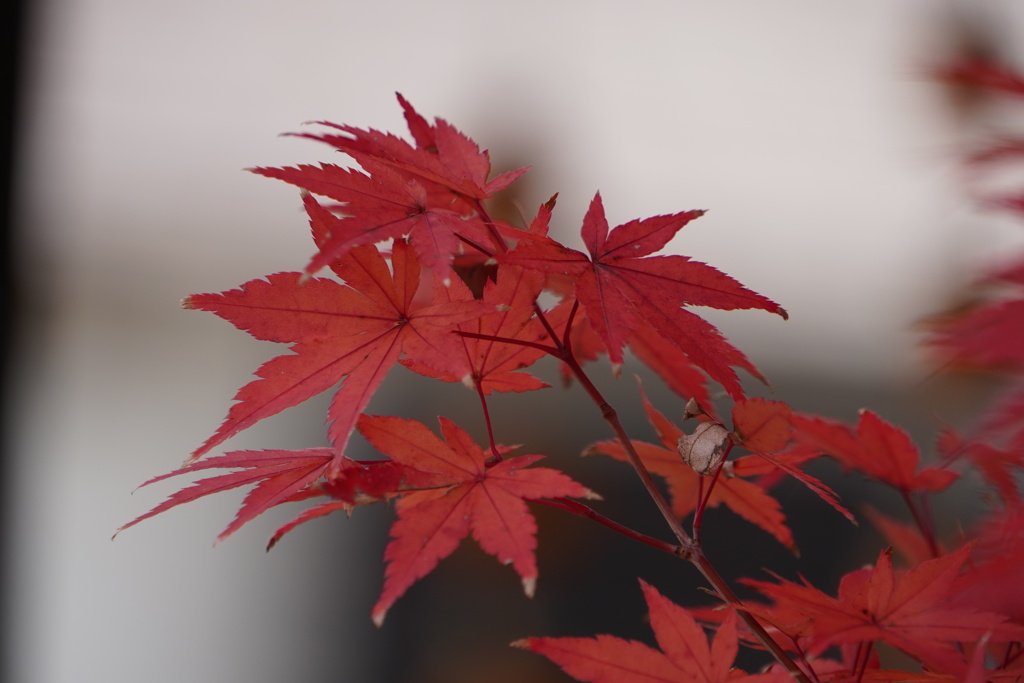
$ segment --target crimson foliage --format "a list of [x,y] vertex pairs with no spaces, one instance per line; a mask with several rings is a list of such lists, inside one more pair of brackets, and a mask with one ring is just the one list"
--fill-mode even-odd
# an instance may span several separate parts
[[[702,210],[657,216],[609,227],[600,193],[594,197],[580,230],[585,252],[568,247],[547,234],[556,198],[540,206],[529,226],[517,227],[490,217],[486,202],[526,172],[526,168],[490,178],[489,154],[444,120],[426,121],[399,95],[413,140],[328,122],[306,137],[329,145],[354,160],[353,168],[327,164],[253,170],[300,187],[317,250],[303,271],[272,274],[223,293],[190,295],[183,307],[212,312],[259,339],[289,344],[289,352],[267,361],[237,395],[222,425],[181,468],[150,481],[212,469],[228,470],[191,484],[126,526],[207,494],[253,484],[222,539],[273,506],[288,502],[318,500],[273,535],[271,546],[297,525],[327,514],[385,501],[395,508],[383,590],[371,616],[379,625],[394,602],[470,535],[484,550],[515,570],[530,596],[536,581],[536,523],[527,503],[544,504],[581,516],[696,565],[723,603],[721,611],[691,610],[674,604],[641,581],[659,649],[612,636],[527,638],[515,644],[549,658],[578,680],[619,682],[752,680],[853,681],[1010,681],[1024,678],[1024,609],[1019,582],[1024,575],[1024,505],[1015,479],[1024,463],[1024,389],[1013,390],[976,435],[942,434],[939,462],[927,466],[907,433],[867,410],[854,425],[796,412],[783,402],[746,397],[737,368],[761,378],[751,361],[691,308],[760,309],[786,318],[785,309],[713,267],[685,256],[657,253]],[[495,392],[533,392],[548,385],[523,370],[545,355],[556,357],[596,403],[613,436],[585,450],[632,464],[664,518],[672,540],[654,539],[608,518],[582,501],[598,496],[554,468],[535,466],[542,454],[517,455],[493,440],[478,446],[461,427],[440,416],[440,434],[418,421],[363,412],[392,367],[398,363],[438,381],[461,382],[478,395],[487,432],[493,434],[487,399]],[[804,582],[748,580],[765,600],[742,602],[722,579],[700,546],[703,511],[723,504],[794,551],[797,542],[769,485],[780,476],[793,476],[852,521],[853,517],[827,485],[803,471],[804,464],[824,456],[899,492],[909,507],[913,525],[868,514],[892,545],[872,565],[846,573],[835,596]],[[681,396],[696,427],[688,432],[641,397],[659,443],[633,441],[582,366],[605,353],[617,371],[628,348]],[[1024,297],[987,301],[934,325],[933,344],[958,361],[1023,370]],[[329,447],[294,450],[238,451],[202,459],[208,452],[257,422],[337,386],[327,414]],[[992,490],[989,518],[975,531],[954,539],[936,538],[927,499],[958,480],[964,465],[978,469]],[[945,73],[1021,98],[1020,78],[976,63]],[[733,664],[740,646],[769,650],[777,663],[761,673],[744,673]],[[383,458],[357,462],[345,453],[356,429]],[[1024,141],[1003,140],[974,164],[1024,155]],[[1018,289],[1024,282],[1024,262],[1016,262],[988,278]],[[914,665],[898,671],[877,655],[882,643],[901,650]],[[731,399],[730,420],[721,419],[710,402],[715,382]],[[992,203],[1024,212],[1020,197],[1001,197]]]

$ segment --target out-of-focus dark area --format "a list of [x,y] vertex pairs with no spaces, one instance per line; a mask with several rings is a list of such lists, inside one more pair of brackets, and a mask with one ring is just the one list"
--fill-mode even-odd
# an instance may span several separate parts
[[[12,1],[4,5],[0,12],[0,42],[3,52],[0,62],[0,82],[3,88],[3,102],[0,106],[0,268],[3,296],[0,306],[3,315],[2,368],[0,376],[4,392],[3,396],[5,421],[3,432],[3,444],[0,448],[0,500],[6,500],[5,494],[13,484],[10,480],[11,461],[14,456],[10,436],[10,423],[6,418],[10,404],[12,387],[10,380],[16,357],[14,351],[19,343],[16,324],[18,317],[18,282],[14,275],[13,230],[14,161],[21,88],[20,78],[23,72],[24,2]],[[8,527],[5,523],[10,510],[5,503],[0,503],[0,586],[6,587],[12,584],[7,561]],[[8,619],[0,625],[0,660],[9,661],[7,647]],[[0,590],[0,614],[8,614],[8,590]]]
[[[1013,118],[978,92],[941,85],[928,76],[932,67],[966,56],[991,56],[1023,65],[1024,5],[1009,1],[938,3],[928,1],[671,3],[626,6],[613,1],[509,4],[200,0],[153,4],[113,0],[49,0],[5,5],[5,74],[11,101],[4,123],[5,446],[3,468],[3,676],[26,683],[275,681],[566,681],[548,660],[506,646],[523,636],[612,634],[651,642],[638,576],[683,605],[710,601],[689,566],[558,511],[537,506],[540,580],[534,600],[523,598],[518,576],[468,542],[398,601],[379,631],[368,617],[380,588],[391,511],[381,505],[307,524],[265,554],[268,534],[302,508],[276,510],[214,549],[211,545],[242,499],[239,492],[208,498],[148,521],[109,542],[113,531],[178,488],[174,481],[131,493],[141,482],[173,469],[218,426],[235,392],[275,350],[213,317],[177,307],[188,293],[221,291],[263,274],[302,268],[313,250],[295,189],[242,171],[246,167],[332,161],[325,147],[276,135],[322,119],[405,134],[396,89],[427,116],[440,115],[492,150],[495,172],[534,165],[503,201],[510,221],[560,192],[552,228],[573,247],[586,203],[600,189],[612,223],[688,209],[708,209],[669,248],[710,263],[788,308],[789,323],[755,311],[708,314],[771,380],[771,387],[747,386],[805,411],[851,419],[865,406],[910,430],[925,451],[940,424],[967,424],[995,383],[989,377],[935,373],[914,322],[958,303],[977,268],[1024,241],[1015,221],[976,210],[964,189],[959,159],[976,138]],[[522,444],[606,497],[598,510],[653,535],[666,536],[630,470],[617,462],[577,457],[584,447],[610,435],[579,387],[560,388],[554,364],[541,362],[538,372],[557,386],[531,396],[497,396],[491,408],[500,442]],[[761,531],[716,508],[704,521],[707,553],[733,577],[767,569],[833,587],[838,573],[875,556],[880,539],[852,526],[801,487],[785,483],[777,491],[803,553],[795,558]],[[397,368],[370,409],[435,423],[440,411],[483,439],[477,399],[460,385],[439,385]],[[685,402],[634,363],[615,381],[605,363],[590,369],[639,440],[655,438],[637,401],[636,371],[657,408],[677,419]],[[320,399],[260,424],[229,442],[229,449],[323,446],[325,401]],[[838,490],[896,514],[898,502],[826,468],[815,472]],[[940,519],[971,518],[976,500],[943,497]]]

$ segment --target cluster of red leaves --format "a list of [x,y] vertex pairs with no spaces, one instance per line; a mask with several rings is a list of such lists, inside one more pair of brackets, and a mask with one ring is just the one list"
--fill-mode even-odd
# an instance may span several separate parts
[[[834,597],[805,582],[744,580],[770,600],[765,603],[731,601],[730,606],[747,612],[764,626],[779,647],[789,652],[809,681],[1012,681],[1024,678],[1024,613],[1019,582],[1024,575],[1024,503],[1018,497],[998,511],[950,552],[940,548],[926,519],[925,497],[947,488],[959,475],[947,466],[920,467],[920,453],[905,432],[866,410],[855,427],[816,416],[794,413],[780,402],[749,399],[735,403],[730,443],[752,453],[729,462],[715,488],[702,494],[703,479],[680,460],[675,447],[683,432],[645,402],[648,414],[663,444],[635,444],[650,470],[666,478],[675,511],[685,517],[699,505],[723,504],[791,547],[793,539],[777,502],[763,487],[776,467],[798,477],[844,515],[852,517],[823,484],[796,469],[796,465],[821,456],[831,457],[849,469],[902,493],[920,526],[902,524],[871,510],[869,515],[892,545],[872,567],[848,572]],[[607,636],[588,638],[533,638],[519,644],[551,658],[577,679],[597,683],[624,681],[639,683],[672,680],[788,680],[792,674],[779,668],[747,677],[733,667],[737,627],[731,611],[683,610],[645,587],[660,651]],[[917,673],[885,668],[876,650],[883,644],[901,651],[924,669]],[[696,618],[720,632],[710,652],[702,631],[691,626]],[[624,461],[620,445],[605,441],[590,448]],[[893,546],[907,559],[907,569],[895,570],[891,560]],[[760,647],[754,635],[740,624],[739,639],[751,647]],[[732,477],[764,475],[760,483]],[[664,611],[678,615],[669,621]]]
[[[253,485],[221,539],[270,508],[288,502],[318,501],[276,532],[269,545],[305,521],[374,502],[391,502],[397,514],[387,549],[384,588],[371,614],[379,625],[394,602],[471,534],[483,550],[514,568],[530,596],[537,581],[535,523],[528,500],[568,510],[695,563],[709,576],[699,543],[703,511],[723,504],[794,551],[797,544],[771,488],[785,474],[798,479],[842,515],[854,519],[827,485],[803,471],[804,463],[826,456],[903,495],[914,524],[867,513],[908,563],[901,571],[884,550],[874,566],[847,573],[834,597],[806,583],[749,581],[766,602],[742,602],[715,582],[724,610],[687,610],[641,581],[659,649],[613,637],[527,639],[516,644],[547,656],[578,680],[626,682],[748,679],[770,681],[1018,680],[1024,673],[1024,606],[1016,583],[1024,572],[1024,506],[1014,480],[1024,462],[1024,391],[1011,396],[985,433],[1011,433],[1007,444],[946,433],[940,441],[941,464],[922,467],[920,454],[906,433],[866,410],[855,425],[795,412],[783,402],[746,397],[736,369],[761,377],[749,360],[689,307],[760,309],[786,317],[784,309],[714,268],[684,256],[657,254],[700,210],[657,216],[610,228],[600,194],[593,198],[580,232],[585,252],[567,247],[547,234],[555,198],[544,204],[524,229],[491,218],[484,203],[527,170],[490,177],[489,154],[441,118],[428,123],[399,95],[414,142],[372,130],[329,124],[324,134],[303,134],[349,156],[358,167],[331,165],[253,169],[300,187],[317,251],[302,272],[276,273],[222,293],[191,295],[182,305],[216,314],[258,339],[286,343],[291,351],[266,362],[237,394],[224,422],[182,468],[149,481],[214,469],[229,471],[195,481],[123,528],[193,499],[245,485]],[[542,455],[517,455],[494,441],[487,398],[495,392],[530,392],[548,386],[523,370],[547,354],[587,388],[617,437],[586,449],[633,465],[657,503],[661,495],[647,473],[663,477],[670,500],[660,503],[679,544],[654,540],[607,519],[577,500],[596,496],[554,468],[532,467]],[[616,370],[628,349],[685,399],[699,426],[689,435],[641,397],[659,443],[631,441],[581,367],[605,353]],[[481,447],[460,427],[441,416],[439,436],[424,424],[399,417],[366,415],[366,407],[392,367],[399,363],[427,377],[466,384],[479,398],[489,443]],[[294,450],[238,451],[204,459],[208,452],[255,423],[337,386],[327,414],[329,447]],[[935,343],[974,362],[1019,365],[1024,359],[1012,336],[1024,323],[1024,299],[988,305],[944,326]],[[927,498],[949,487],[959,475],[952,465],[959,459],[976,464],[1001,497],[989,523],[945,549],[930,524]],[[734,667],[739,645],[770,649],[779,664],[752,676]],[[911,673],[886,669],[877,652],[883,643],[907,654],[921,670]],[[355,429],[381,454],[378,460],[355,460],[346,454]],[[710,401],[712,380],[733,399],[729,426],[718,416]],[[1024,285],[1024,264],[999,273],[1000,281]],[[678,524],[692,515],[692,539]],[[544,308],[543,292],[554,294],[558,304]],[[748,454],[728,460],[734,448]]]
[[[620,364],[624,345],[635,345],[655,369],[693,394],[706,399],[708,377],[719,381],[736,397],[743,393],[733,367],[757,370],[709,324],[684,307],[759,308],[786,316],[776,304],[709,266],[682,256],[654,256],[699,210],[629,222],[610,231],[600,196],[595,198],[581,228],[588,254],[563,246],[546,235],[555,201],[544,204],[526,230],[490,219],[483,202],[525,173],[525,168],[490,179],[489,155],[443,119],[430,124],[399,96],[415,144],[382,132],[329,124],[325,134],[303,134],[348,155],[360,168],[332,165],[253,169],[256,173],[300,186],[317,251],[303,272],[276,273],[218,294],[197,294],[184,299],[184,308],[210,311],[259,339],[289,344],[291,352],[266,362],[237,394],[225,421],[182,468],[150,481],[219,467],[234,471],[197,481],[127,526],[200,496],[255,483],[221,540],[272,506],[319,496],[332,499],[307,511],[274,535],[272,542],[303,521],[364,503],[397,499],[384,591],[373,615],[379,622],[394,600],[452,550],[470,530],[483,549],[515,567],[530,594],[537,574],[534,562],[534,523],[522,501],[588,496],[587,489],[550,469],[520,470],[540,456],[503,459],[504,449],[491,441],[488,456],[456,426],[442,420],[443,443],[424,425],[364,416],[369,401],[395,363],[440,380],[462,382],[479,393],[486,417],[486,396],[494,392],[526,392],[548,386],[522,370],[543,356],[574,348],[586,359],[605,351]],[[330,448],[259,452],[241,451],[199,461],[208,452],[251,425],[339,385],[328,410]],[[360,462],[346,456],[346,447],[356,427],[387,460]],[[487,263],[500,264],[482,284],[459,275]],[[545,288],[561,296],[562,303],[543,311],[537,300]],[[334,278],[314,276],[328,267]]]

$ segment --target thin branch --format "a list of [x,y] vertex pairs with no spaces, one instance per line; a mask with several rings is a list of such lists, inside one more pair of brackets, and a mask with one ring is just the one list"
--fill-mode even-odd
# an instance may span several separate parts
[[479,199],[474,199],[473,202],[479,214],[481,219],[487,227],[492,241],[497,249],[499,253],[505,253],[510,249],[497,228],[495,223]]
[[900,489],[900,493],[909,509],[916,525],[924,537],[933,558],[941,557],[942,554],[935,537],[933,525],[930,522],[930,515],[926,518],[914,501],[908,489]]
[[566,364],[601,411],[603,419],[609,424],[626,453],[631,464],[681,546],[688,547],[693,545],[692,539],[683,528],[661,491],[657,486],[620,421],[617,412],[603,396],[584,371],[568,348],[563,348],[563,354],[559,357]]
[[463,236],[463,235],[456,233],[456,237],[462,242],[485,255],[492,258],[495,254],[490,250]]
[[784,666],[794,678],[802,683],[811,683],[809,677],[796,663],[793,659],[767,632],[753,615],[737,606],[742,603],[725,580],[719,575],[710,562],[704,555],[699,545],[691,546],[688,556],[683,557],[696,567],[722,599],[731,606],[755,636],[772,654],[777,661]]
[[458,330],[453,332],[460,336],[470,338],[510,344],[524,346],[537,349],[557,357],[559,352],[557,348],[534,342],[490,335],[476,333]]
[[532,499],[538,503],[564,510],[598,523],[633,540],[643,543],[660,550],[676,555],[678,554],[679,547],[649,536],[625,526],[597,512],[588,506],[567,498],[560,498],[556,499]]
[[489,412],[486,396],[482,388],[482,384],[478,379],[474,379],[474,384],[478,395],[480,399],[489,440],[492,455],[485,463],[485,467],[492,467],[502,462],[502,457],[497,447],[494,437],[492,423]]
[[698,498],[694,514],[692,526],[692,534],[695,543],[700,543],[700,535],[702,519],[715,486],[723,469],[733,445],[731,441],[727,444],[725,452],[708,485],[706,492],[704,485],[706,478],[702,476],[699,479],[699,485]]

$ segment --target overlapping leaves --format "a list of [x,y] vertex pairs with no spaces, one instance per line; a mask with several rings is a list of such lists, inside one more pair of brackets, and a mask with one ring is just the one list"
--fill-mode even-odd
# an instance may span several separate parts
[[329,436],[338,453],[342,453],[357,419],[386,374],[402,355],[462,378],[471,372],[467,357],[450,354],[451,329],[458,324],[495,311],[494,307],[474,299],[433,304],[416,298],[421,283],[419,261],[414,251],[404,241],[396,240],[390,257],[391,269],[374,245],[354,248],[334,267],[347,285],[320,278],[302,283],[300,273],[281,273],[220,294],[193,295],[183,302],[186,308],[212,311],[259,339],[289,343],[294,354],[275,357],[258,370],[259,379],[241,388],[224,423],[192,456],[196,459],[238,432],[267,417],[329,389],[345,379],[331,402]]
[[[672,519],[724,504],[792,549],[796,545],[779,504],[767,491],[781,473],[794,476],[851,520],[831,490],[799,468],[804,462],[825,454],[897,490],[911,507],[914,527],[869,511],[872,520],[915,566],[901,573],[884,551],[873,567],[845,575],[836,598],[804,582],[749,582],[772,602],[763,606],[726,598],[727,613],[685,610],[642,583],[659,649],[609,636],[529,639],[520,644],[555,661],[569,674],[585,681],[782,680],[790,675],[774,670],[749,677],[732,667],[740,640],[751,642],[758,618],[818,681],[1010,680],[1021,671],[1022,603],[1007,599],[1019,581],[1024,555],[1000,548],[1020,546],[1019,450],[1024,440],[1024,392],[1017,388],[972,439],[948,433],[939,444],[947,460],[936,466],[922,466],[919,451],[906,433],[866,410],[856,425],[795,413],[782,402],[745,398],[737,369],[761,378],[754,365],[691,307],[763,310],[786,317],[785,309],[713,267],[685,256],[658,254],[700,211],[686,211],[609,226],[599,193],[582,220],[583,251],[568,248],[548,234],[555,197],[543,204],[525,230],[491,219],[484,202],[526,172],[526,168],[492,177],[488,153],[441,118],[428,123],[399,95],[413,142],[371,129],[324,123],[327,132],[302,134],[347,155],[359,168],[327,164],[253,170],[299,187],[317,251],[303,271],[272,274],[223,293],[190,295],[183,306],[212,312],[259,339],[290,345],[290,352],[266,362],[236,396],[225,421],[183,467],[149,481],[222,470],[192,483],[126,526],[209,494],[252,485],[221,539],[268,509],[286,503],[318,501],[275,532],[270,545],[307,520],[377,502],[391,502],[397,514],[387,549],[384,587],[371,615],[379,624],[397,599],[471,535],[484,551],[513,567],[530,595],[537,579],[536,524],[526,502],[539,500],[601,522],[601,515],[569,497],[588,497],[587,489],[554,469],[533,466],[542,455],[509,456],[511,449],[492,443],[485,449],[443,416],[440,437],[422,423],[397,417],[364,415],[371,398],[396,362],[434,378],[475,388],[488,433],[492,433],[487,401],[494,392],[527,392],[548,386],[523,370],[548,353],[597,393],[580,367],[605,352],[617,370],[628,348],[680,395],[704,405],[694,415],[716,434],[713,455],[724,457],[736,445],[752,454],[696,471],[680,458],[698,442],[642,399],[660,443],[633,442],[617,429],[617,441],[601,441],[588,450],[639,463],[667,481]],[[941,325],[934,344],[959,361],[1022,370],[1020,300],[1002,297]],[[1005,505],[977,535],[980,541],[946,553],[922,515],[924,496],[946,490],[959,475],[950,466],[962,456],[980,468]],[[336,386],[327,415],[329,447],[291,450],[238,451],[198,460],[244,429]],[[910,655],[929,669],[913,675],[884,671],[871,648],[884,641]],[[677,547],[604,520],[606,526],[680,556],[698,557],[701,549],[675,524]],[[985,79],[985,87],[1018,96],[1020,79],[1004,71],[973,69],[949,77]],[[733,397],[731,429],[716,415],[708,378]],[[356,460],[347,452],[356,427],[384,459]],[[1024,284],[1024,267],[1016,262],[990,278],[1004,287]],[[1017,157],[1024,147],[1011,139],[974,163]],[[710,645],[696,616],[719,625]],[[540,304],[544,291],[561,301],[548,309]],[[840,660],[823,659],[829,648],[839,648]],[[1019,210],[1020,202],[1010,197],[999,205]],[[614,411],[598,397],[605,419]],[[979,437],[1005,436],[998,446]],[[313,276],[327,267],[336,279]]]
[[787,317],[785,310],[765,297],[747,289],[734,279],[712,267],[684,256],[650,256],[663,247],[683,226],[704,212],[692,211],[631,221],[610,231],[600,194],[596,194],[583,221],[582,235],[588,254],[567,247],[547,236],[527,235],[501,260],[547,273],[572,277],[574,292],[614,364],[623,363],[622,349],[642,321],[649,325],[659,336],[688,357],[735,396],[743,394],[732,367],[736,365],[752,370],[745,358],[722,340],[712,326],[684,307],[698,305],[728,310],[758,308]]
[[[577,680],[593,683],[665,683],[669,681],[692,681],[705,683],[719,683],[743,677],[743,673],[733,667],[738,648],[736,615],[732,614],[723,621],[710,645],[704,630],[687,610],[673,603],[648,584],[640,581],[650,612],[650,619],[660,650],[640,642],[604,635],[588,638],[530,638],[514,644],[550,658]],[[755,677],[761,683],[782,683],[789,678],[785,673]]]

